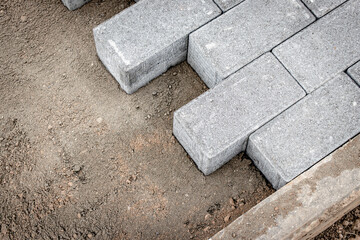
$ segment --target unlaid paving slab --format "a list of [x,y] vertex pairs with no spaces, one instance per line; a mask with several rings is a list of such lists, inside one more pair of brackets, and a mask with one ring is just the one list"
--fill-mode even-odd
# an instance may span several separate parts
[[170,67],[186,60],[188,41],[188,35],[193,31],[205,24],[220,14],[221,11],[212,0],[184,0],[180,1],[176,0],[154,0],[150,1],[141,1],[124,10],[110,19],[93,29],[96,47],[99,58],[125,91],[130,94],[164,72]]
[[223,12],[227,11],[233,7],[244,1],[245,0],[214,0],[219,7],[220,7]]
[[262,0],[253,0],[249,1],[245,1],[190,35],[189,42],[188,62],[195,70],[210,89],[227,77],[272,48],[302,29],[315,20],[315,18],[306,7],[302,4],[300,0],[274,0],[265,2]]
[[207,175],[213,172],[239,153],[245,150],[248,136],[254,131],[306,95],[300,86],[282,66],[271,53],[264,55],[239,71],[224,81],[214,88],[206,92],[175,112],[174,117],[173,130],[174,134],[202,172]]
[[305,172],[285,186],[255,206],[247,212],[232,222],[232,223],[212,237],[211,240],[230,239],[274,239],[278,240],[289,239],[311,239],[326,229],[348,212],[360,204],[360,135],[359,135]]
[[63,4],[70,10],[74,10],[81,7],[82,6],[87,3],[91,1],[92,0],[62,0]]
[[280,188],[335,150],[351,138],[360,132],[360,88],[345,73],[341,73],[340,75],[329,81],[321,87],[308,95],[258,130],[249,137],[249,142],[246,151],[248,155],[259,169],[276,189]]
[[320,18],[321,17],[332,10],[337,7],[343,3],[347,1],[348,0],[303,0],[303,1],[307,6],[316,16]]
[[360,61],[353,66],[348,69],[347,72],[354,80],[360,87]]
[[284,65],[299,82],[308,93],[311,92],[352,65],[360,59],[360,1],[356,0],[350,0],[325,16],[293,37],[283,43],[274,49],[273,52]]

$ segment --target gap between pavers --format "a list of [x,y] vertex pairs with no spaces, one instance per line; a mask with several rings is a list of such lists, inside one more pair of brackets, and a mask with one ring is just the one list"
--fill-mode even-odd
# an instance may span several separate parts
[[356,62],[360,60],[360,0],[350,0],[331,12],[281,44],[272,51],[279,60],[292,75],[303,87],[308,93],[312,92],[323,84],[348,68]]
[[271,183],[275,189],[278,189],[335,150],[351,138],[360,132],[360,88],[344,73],[341,74],[329,81],[313,92],[305,97],[252,134],[249,138],[249,142],[246,151],[247,155],[252,159],[254,163]]
[[311,239],[326,229],[348,212],[360,204],[360,134],[355,137],[343,146],[302,174],[279,190],[258,204],[215,235],[210,240],[231,239]]

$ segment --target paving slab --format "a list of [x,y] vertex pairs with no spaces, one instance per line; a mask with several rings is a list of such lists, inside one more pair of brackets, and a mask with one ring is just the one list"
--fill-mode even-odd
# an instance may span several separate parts
[[79,8],[85,4],[91,1],[92,0],[62,0],[63,4],[70,10],[74,10]]
[[286,239],[311,239],[326,229],[348,212],[360,204],[360,134],[339,149],[318,163],[285,186],[258,204],[211,238],[211,240],[230,239],[275,239],[279,240]]
[[348,0],[303,0],[303,1],[312,12],[319,18],[329,12],[343,3],[347,1]]
[[360,1],[356,0],[352,0],[342,5],[296,35],[275,48],[273,52],[284,65],[299,82],[309,94],[311,92],[352,65],[360,59]]
[[312,166],[360,132],[360,89],[345,73],[341,73],[340,75],[329,81],[321,87],[298,102],[293,106],[265,125],[250,136],[248,145],[246,151],[248,155],[254,162],[254,163],[270,182],[274,188],[278,189]]
[[227,11],[233,7],[244,1],[245,0],[214,0],[219,7],[220,7],[223,12]]
[[276,0],[263,2],[263,0],[253,0],[249,1],[245,1],[190,35],[189,42],[188,62],[195,70],[206,84],[211,88],[227,77],[272,48],[302,29],[315,20],[315,18],[305,6],[299,0]]
[[227,79],[214,88],[208,91],[175,112],[174,117],[173,133],[192,158],[200,170],[206,175],[211,173],[220,167],[236,155],[245,150],[248,137],[251,133],[283,111],[304,96],[305,92],[271,53],[267,53]]
[[170,67],[186,60],[188,41],[188,35],[193,31],[205,24],[220,14],[221,11],[212,0],[170,0],[166,1],[160,0],[154,0],[150,1],[140,1],[93,29],[97,53],[99,57],[108,70],[120,84],[125,91],[130,94],[164,72]]
[[353,66],[348,69],[347,72],[354,80],[360,87],[360,61]]

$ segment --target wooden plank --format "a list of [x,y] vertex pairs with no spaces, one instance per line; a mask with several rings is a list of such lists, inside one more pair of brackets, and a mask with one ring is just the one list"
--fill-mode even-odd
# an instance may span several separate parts
[[337,150],[276,192],[258,204],[211,238],[211,240],[224,239],[308,239],[312,238],[323,231],[339,219],[345,214],[360,204],[360,133],[356,137]]

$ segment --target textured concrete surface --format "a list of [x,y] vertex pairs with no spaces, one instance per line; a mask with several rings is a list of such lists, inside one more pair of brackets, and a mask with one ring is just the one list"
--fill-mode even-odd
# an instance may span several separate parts
[[348,69],[347,72],[354,81],[360,86],[360,61],[358,62],[353,66]]
[[277,0],[264,2],[263,0],[252,0],[243,2],[208,24],[196,31],[190,35],[189,44],[188,62],[195,70],[206,84],[211,88],[230,75],[262,54],[270,50],[278,44],[291,36],[312,22],[315,18],[305,6],[298,0]]
[[221,231],[211,238],[212,240],[229,239],[311,239],[339,219],[346,213],[360,204],[360,134],[353,139],[294,180],[258,204]]
[[220,167],[236,155],[245,150],[248,137],[254,131],[290,106],[306,94],[300,86],[282,66],[270,52],[256,60],[215,87],[176,111],[174,115],[174,123],[173,128],[174,134],[192,158],[202,172],[206,175],[211,173]]
[[81,7],[82,6],[88,2],[92,1],[90,0],[62,0],[63,4],[70,10],[74,10]]
[[223,12],[227,11],[233,7],[244,1],[245,0],[214,0],[219,7],[220,7]]
[[276,189],[280,188],[346,142],[346,141],[360,132],[360,88],[344,73],[341,74],[301,100],[293,106],[261,128],[250,136],[248,145],[246,151],[255,164]]
[[221,13],[221,11],[212,0],[185,0],[181,1],[173,0],[164,1],[160,0],[154,0],[152,1],[141,1],[124,10],[107,21],[94,28],[94,35],[97,52],[99,57],[109,71],[120,84],[121,87],[128,93],[132,93],[136,90],[164,72],[170,67],[177,64],[186,59],[188,39],[189,33],[200,27]]
[[303,0],[303,1],[307,6],[316,16],[320,18],[321,17],[332,10],[337,7],[343,3],[347,1],[348,0]]
[[291,38],[273,50],[273,52],[284,65],[299,82],[304,87],[307,92],[311,92],[339,73],[345,70],[360,59],[360,1],[356,0],[350,0],[325,16],[295,36]]

